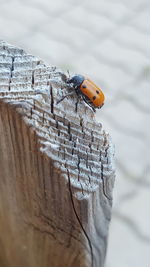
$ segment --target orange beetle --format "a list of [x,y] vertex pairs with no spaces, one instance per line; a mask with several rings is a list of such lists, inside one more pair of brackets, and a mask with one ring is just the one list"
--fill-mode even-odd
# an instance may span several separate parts
[[[73,78],[67,80],[67,83],[72,84],[75,91],[76,91],[77,95],[81,95],[84,101],[95,111],[96,108],[101,108],[104,104],[105,97],[101,89],[94,84],[91,80],[81,75],[76,75],[72,77]],[[58,103],[63,100],[66,96],[72,95],[73,94],[72,92],[70,93],[57,102]]]

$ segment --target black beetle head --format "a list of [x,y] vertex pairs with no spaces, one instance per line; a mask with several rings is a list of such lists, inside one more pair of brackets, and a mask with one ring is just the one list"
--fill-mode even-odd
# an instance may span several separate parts
[[74,87],[78,87],[82,84],[85,79],[84,76],[80,75],[77,75],[73,76],[70,80],[69,78],[68,83],[72,83]]

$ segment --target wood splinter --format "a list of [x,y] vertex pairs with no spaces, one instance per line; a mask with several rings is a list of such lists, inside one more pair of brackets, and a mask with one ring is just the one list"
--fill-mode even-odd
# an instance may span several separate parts
[[112,195],[114,180],[113,147],[109,135],[102,130],[102,125],[96,122],[92,109],[82,100],[77,101],[76,94],[65,98],[61,103],[57,104],[61,97],[69,92],[69,87],[65,82],[66,75],[56,68],[47,66],[37,58],[26,53],[21,49],[0,41],[0,230],[0,266],[9,267],[103,267],[107,248],[108,228],[111,217]]

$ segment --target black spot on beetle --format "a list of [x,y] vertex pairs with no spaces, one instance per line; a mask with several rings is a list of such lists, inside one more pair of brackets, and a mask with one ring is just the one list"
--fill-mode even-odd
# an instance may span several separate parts
[[96,93],[99,94],[99,92],[100,91],[96,90]]
[[96,98],[96,96],[93,96],[93,100],[97,99]]
[[86,88],[86,85],[81,86],[84,88]]

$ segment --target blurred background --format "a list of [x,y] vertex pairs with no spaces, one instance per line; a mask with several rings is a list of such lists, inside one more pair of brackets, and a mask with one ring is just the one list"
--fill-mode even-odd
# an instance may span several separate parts
[[95,0],[91,1],[83,0],[0,0],[0,38],[10,43],[23,48],[28,52],[40,57],[49,64],[55,65],[65,71],[69,69],[73,73],[86,74],[97,84],[103,89],[106,97],[106,101],[104,107],[96,113],[97,120],[103,123],[103,127],[110,133],[115,144],[117,173],[114,192],[113,215],[109,235],[109,240],[106,267],[150,267],[150,261],[150,149],[150,0]]

